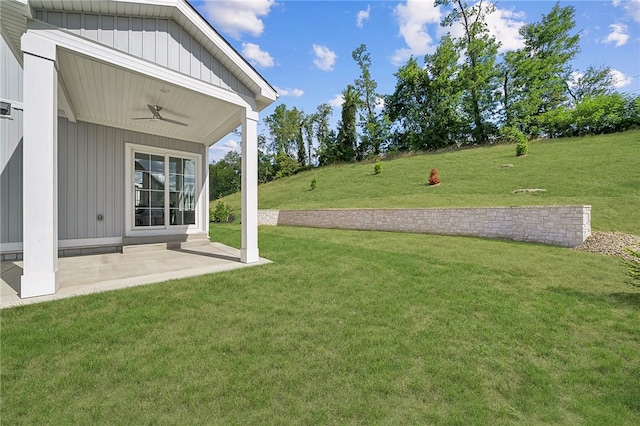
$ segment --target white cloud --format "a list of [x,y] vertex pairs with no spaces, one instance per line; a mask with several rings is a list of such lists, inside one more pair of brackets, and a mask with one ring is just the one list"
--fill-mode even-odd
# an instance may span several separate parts
[[209,148],[209,161],[218,161],[224,157],[228,152],[232,151],[241,152],[241,146],[239,140],[237,140],[238,136],[233,135],[228,139],[217,143],[213,145]]
[[625,1],[617,0],[613,0],[611,4],[615,7],[622,5],[627,12],[631,18],[637,22],[640,22],[640,0],[631,0]]
[[522,12],[516,12],[512,10],[496,8],[494,12],[486,17],[490,33],[502,44],[499,49],[499,53],[520,49],[524,46],[524,41],[518,31],[525,24],[524,20],[525,14]]
[[334,98],[326,102],[332,107],[335,108],[342,106],[342,105],[344,102],[344,98],[342,94],[336,94]]
[[616,69],[611,69],[610,74],[612,78],[614,87],[618,89],[631,84],[632,82],[632,77],[626,75],[620,71]]
[[[491,14],[487,15],[486,20],[489,32],[501,44],[497,53],[502,53],[518,49],[524,47],[524,41],[519,33],[519,29],[525,24],[524,20],[525,16],[524,12],[519,12],[507,9],[500,9],[496,8]],[[449,32],[453,38],[459,38],[464,36],[464,29],[461,23],[456,23],[449,27],[441,27],[438,31],[438,36],[441,36]]]
[[370,12],[371,8],[370,5],[367,5],[367,9],[365,10],[360,10],[357,15],[356,24],[357,28],[362,28],[364,23],[364,21],[368,20],[370,16]]
[[385,101],[384,98],[380,97],[377,97],[376,100],[375,105],[375,109],[379,111],[383,109],[385,105]]
[[315,58],[314,58],[313,62],[320,70],[327,71],[332,71],[337,58],[337,56],[335,53],[325,46],[318,45],[314,44],[313,49]]
[[242,43],[242,54],[252,65],[256,65],[262,68],[269,68],[274,66],[274,60],[268,52],[261,50],[259,45],[252,43]]
[[605,43],[615,43],[615,47],[619,47],[625,45],[629,39],[628,26],[624,24],[615,23],[617,24],[608,25],[612,32],[602,41]]
[[427,33],[427,24],[439,24],[442,18],[442,16],[439,5],[434,7],[433,2],[422,0],[406,0],[406,3],[397,5],[394,10],[394,14],[399,27],[399,33],[403,38],[408,47],[395,50],[391,59],[394,65],[401,65],[412,56],[422,56],[435,50],[432,37]]
[[239,39],[244,32],[255,36],[261,35],[264,29],[264,24],[261,18],[268,15],[272,6],[275,4],[275,0],[255,0],[245,1],[223,0],[218,0],[214,1],[205,1],[203,8],[206,16],[218,30],[230,35],[234,38]]
[[294,88],[295,89],[285,88],[280,88],[276,86],[275,88],[279,95],[284,96],[301,97],[304,93],[304,91],[300,89]]

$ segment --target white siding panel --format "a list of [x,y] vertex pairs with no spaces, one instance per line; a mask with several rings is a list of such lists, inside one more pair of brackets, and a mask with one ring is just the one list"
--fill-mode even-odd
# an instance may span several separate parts
[[23,84],[23,75],[22,68],[12,52],[4,38],[0,36],[0,98],[15,102],[22,102]]
[[74,33],[79,34],[81,34],[81,27],[82,29],[81,21],[82,15],[77,13],[68,13],[67,16],[66,21],[66,25],[67,29]]
[[129,18],[125,17],[117,17],[116,30],[116,41],[115,48],[127,52],[129,51]]
[[[115,9],[120,16],[61,12],[36,11],[36,16],[50,23],[73,31],[91,39],[182,73],[226,89],[235,91],[243,95],[251,95],[250,90],[223,65],[230,60],[224,58],[222,65],[215,55],[220,53],[209,41],[194,39],[177,21],[165,19],[136,17],[135,11],[142,7],[138,4],[127,4]],[[132,12],[131,17],[122,15]]]
[[98,15],[85,14],[84,17],[84,27],[83,36],[95,41],[98,41]]
[[143,58],[152,62],[156,62],[156,46],[157,38],[156,25],[157,19],[145,19],[144,22],[143,54]]
[[168,41],[169,37],[168,32],[168,20],[157,20],[157,28],[156,55],[156,63],[163,66],[168,66]]
[[115,18],[112,16],[105,15],[101,17],[100,33],[99,41],[104,44],[110,47],[114,47],[115,43]]
[[168,36],[169,34],[168,64],[168,68],[178,71],[180,70],[180,56],[181,52],[180,45],[180,27],[173,21],[169,21],[169,29]]
[[0,176],[0,243],[22,242],[22,185],[23,159],[22,140],[23,112],[19,110],[13,110],[13,120],[0,119],[0,154],[2,168]]
[[129,53],[137,57],[143,57],[143,22],[142,18],[131,18],[130,21],[131,28],[130,33],[130,40],[128,53]]

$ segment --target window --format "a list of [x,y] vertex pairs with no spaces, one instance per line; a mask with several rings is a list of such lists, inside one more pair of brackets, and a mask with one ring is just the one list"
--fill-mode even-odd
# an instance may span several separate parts
[[5,117],[11,117],[11,103],[2,101],[0,101],[0,116]]
[[170,154],[147,152],[135,148],[133,152],[133,203],[134,217],[133,226],[138,229],[161,228],[196,225],[197,180],[197,159],[180,156],[175,153]]

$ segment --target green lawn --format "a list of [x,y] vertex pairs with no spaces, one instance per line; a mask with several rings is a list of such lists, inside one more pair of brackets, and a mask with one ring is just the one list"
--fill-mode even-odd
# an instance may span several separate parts
[[[259,232],[261,255],[274,261],[270,265],[15,308],[0,311],[0,420],[3,425],[188,424],[462,424],[558,424],[637,425],[640,418],[640,289],[627,284],[620,259],[555,247],[507,241],[443,236],[278,227],[262,227]],[[373,165],[347,165],[315,171],[260,187],[261,208],[381,206],[388,207],[593,203],[593,222],[601,229],[638,233],[640,177],[638,131],[598,138],[533,143],[529,157],[515,159],[511,145],[385,161],[381,176],[372,176]],[[212,239],[238,247],[241,227],[237,224],[212,226]],[[443,184],[436,189],[423,185],[432,166],[438,166]],[[545,194],[517,196],[509,192],[520,187],[543,187]],[[318,176],[318,191],[308,191],[311,176]],[[514,163],[512,169],[500,169],[501,163]],[[284,196],[288,184],[291,200]]]
[[[382,175],[373,175],[374,164],[348,164],[317,169],[259,186],[259,207],[266,209],[348,208],[473,207],[544,205],[592,205],[592,229],[602,231],[619,231],[640,234],[640,130],[621,133],[599,136],[536,141],[530,142],[530,154],[524,157],[515,157],[515,145],[503,145],[429,154],[384,161]],[[437,187],[427,187],[430,169],[437,167],[442,184]],[[514,189],[541,188],[547,192],[528,194],[513,194]],[[240,195],[236,194],[225,199],[238,210],[240,205]],[[310,192],[310,182],[315,177],[319,188]],[[500,168],[504,164],[512,164],[513,168]]]

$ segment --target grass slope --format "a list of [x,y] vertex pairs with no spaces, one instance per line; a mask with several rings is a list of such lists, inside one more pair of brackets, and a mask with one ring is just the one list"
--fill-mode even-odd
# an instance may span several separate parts
[[[259,186],[259,207],[265,209],[365,208],[456,207],[518,206],[533,205],[592,205],[592,229],[603,231],[617,231],[640,234],[640,130],[622,133],[589,137],[534,141],[530,143],[530,154],[524,157],[515,157],[515,148],[512,144],[428,154],[384,161],[382,175],[373,175],[373,164],[350,164],[321,168]],[[442,183],[437,187],[427,187],[430,169],[437,166]],[[514,189],[541,188],[547,192],[528,194],[513,194]],[[225,199],[237,209],[240,207],[240,194],[235,194]],[[319,189],[310,192],[310,182],[315,176]],[[504,164],[512,164],[513,168],[500,168]]]

